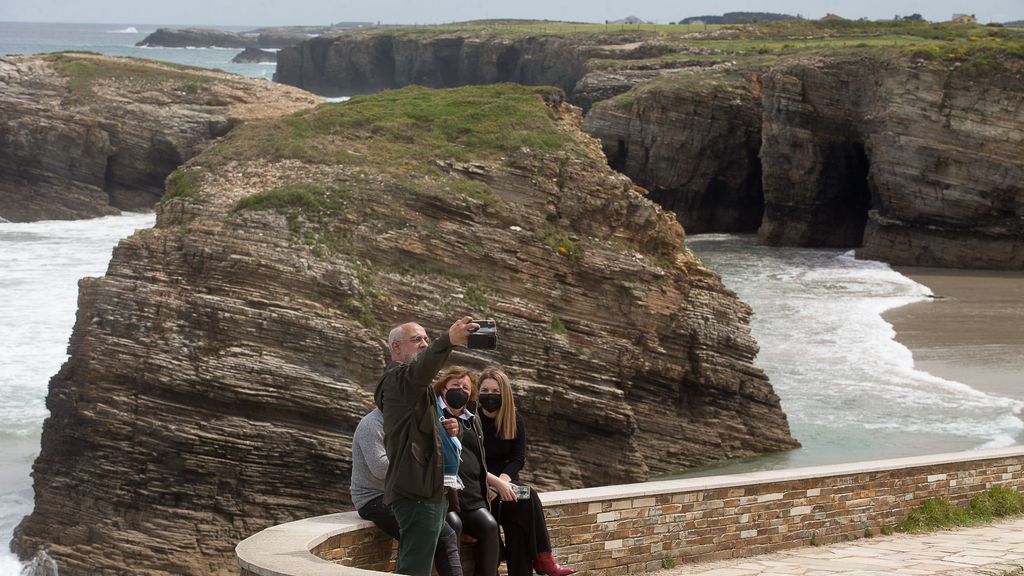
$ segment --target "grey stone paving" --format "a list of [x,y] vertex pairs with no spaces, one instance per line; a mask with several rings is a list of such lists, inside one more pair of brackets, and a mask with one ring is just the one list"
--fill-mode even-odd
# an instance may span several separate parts
[[919,536],[897,535],[865,538],[850,542],[818,547],[811,546],[766,555],[708,563],[688,564],[657,572],[656,576],[806,576],[851,575],[866,576],[889,575],[1000,576],[1024,576],[1024,518],[980,527],[945,531]]

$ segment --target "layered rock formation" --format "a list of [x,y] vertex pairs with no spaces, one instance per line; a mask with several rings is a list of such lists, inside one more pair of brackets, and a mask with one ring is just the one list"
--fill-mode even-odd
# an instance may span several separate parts
[[0,58],[0,218],[12,221],[88,218],[128,210],[150,209],[163,192],[165,176],[239,123],[248,119],[278,115],[314,105],[319,100],[295,89],[218,72],[139,60],[86,54],[61,54]]
[[159,28],[135,45],[146,47],[175,47],[180,48],[193,47],[251,48],[278,49],[297,44],[313,36],[374,26],[369,22],[341,22],[326,26],[288,26],[258,29],[245,32],[233,32],[216,29],[190,28],[181,29]]
[[962,62],[918,59],[908,62],[863,58],[805,59],[774,68],[764,78],[764,129],[762,153],[766,210],[760,234],[767,242],[806,245],[862,246],[857,255],[899,264],[983,268],[1024,269],[1024,61],[995,52]]
[[275,81],[327,95],[350,95],[400,87],[412,84],[438,88],[505,82],[558,86],[569,93],[583,74],[584,58],[576,41],[554,36],[511,39],[501,38],[482,39],[459,36],[441,36],[424,39],[389,34],[364,34],[328,35],[311,39],[280,51]]
[[498,362],[511,373],[532,440],[524,481],[545,489],[642,481],[651,475],[721,459],[795,447],[777,397],[753,359],[758,349],[748,329],[750,310],[682,246],[683,232],[672,216],[647,201],[629,179],[607,168],[598,143],[580,132],[578,111],[562,103],[560,93],[507,85],[444,91],[410,88],[269,121],[245,124],[171,176],[155,228],[121,241],[105,277],[83,280],[69,360],[51,382],[41,453],[34,467],[36,510],[17,528],[15,547],[24,558],[46,546],[64,574],[233,574],[235,542],[271,524],[347,508],[351,432],[372,403],[373,390],[386,361],[386,332],[394,324],[416,319],[434,334],[465,313],[497,319],[501,341],[496,352],[458,350],[453,360],[476,368]]
[[629,93],[595,105],[584,127],[602,140],[610,162],[645,186],[666,207],[675,209],[689,232],[758,230],[762,241],[777,245],[860,247],[857,256],[908,265],[1018,269],[1024,267],[1024,105],[1021,61],[1010,59],[980,70],[956,61],[910,59],[869,53],[789,59],[722,79],[707,71],[638,87]]
[[610,165],[648,189],[650,198],[675,213],[689,235],[711,232],[754,232],[760,224],[764,207],[759,154],[761,143],[761,105],[753,84],[740,75],[738,79],[719,76],[710,68],[697,68],[643,84],[632,91],[601,103],[585,118],[584,129],[601,140]]
[[[609,162],[652,192],[650,197],[676,213],[689,232],[755,232],[770,244],[831,247],[862,247],[858,255],[899,264],[995,268],[1024,268],[1024,157],[1020,153],[1024,124],[1021,51],[1024,36],[992,32],[1002,45],[965,49],[952,44],[920,49],[873,49],[864,45],[808,55],[795,46],[776,56],[769,48],[736,50],[738,62],[722,58],[719,50],[690,47],[688,38],[654,40],[600,35],[513,37],[402,34],[391,32],[316,39],[282,52],[277,80],[316,91],[347,94],[415,84],[446,86],[506,81],[559,86],[588,111],[585,129],[602,140]],[[747,31],[725,30],[722,39],[740,46]]]

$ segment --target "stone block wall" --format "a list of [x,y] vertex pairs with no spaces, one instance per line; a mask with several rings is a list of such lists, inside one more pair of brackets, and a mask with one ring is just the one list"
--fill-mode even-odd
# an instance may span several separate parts
[[[905,518],[910,511],[930,498],[944,497],[961,504],[995,484],[1024,489],[1024,447],[1011,448],[873,462],[703,478],[672,480],[546,493],[542,495],[553,546],[559,560],[578,571],[609,576],[651,572],[672,564],[743,557],[816,543],[827,544],[877,534]],[[279,571],[272,567],[272,550],[266,550],[263,559],[246,557],[258,547],[259,533],[237,547],[243,575],[280,576],[309,576],[313,574],[353,574],[345,566],[375,570],[390,569],[391,541],[371,524],[356,518],[356,522],[318,540],[309,550],[309,559],[336,562],[336,571],[308,571],[296,562]],[[327,529],[335,522],[351,522],[354,512],[305,520],[293,524],[318,521]],[[294,550],[280,552],[294,562]]]

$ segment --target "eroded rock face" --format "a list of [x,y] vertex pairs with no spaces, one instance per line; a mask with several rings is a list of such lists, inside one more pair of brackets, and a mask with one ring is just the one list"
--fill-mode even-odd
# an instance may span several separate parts
[[385,33],[314,39],[290,50],[278,66],[278,80],[320,92],[373,91],[412,84],[450,86],[508,81],[559,86],[587,111],[586,130],[601,139],[611,164],[651,191],[649,196],[676,213],[689,232],[758,232],[764,242],[781,245],[860,247],[859,255],[900,264],[996,268],[1024,268],[1024,189],[1021,185],[1024,94],[1021,58],[997,48],[982,49],[975,56],[915,58],[905,51],[852,49],[825,56],[793,52],[761,59],[746,54],[736,63],[685,45],[685,39],[633,41],[592,36],[504,39],[449,36],[415,39]]
[[283,114],[316,104],[317,98],[292,88],[207,70],[177,67],[155,62],[82,54],[0,57],[0,218],[12,221],[89,218],[125,210],[150,210],[163,192],[166,175],[245,119]]
[[554,37],[531,37],[515,39],[480,39],[457,36],[444,36],[420,40],[385,34],[351,34],[318,37],[279,51],[275,81],[327,95],[367,93],[414,84],[438,88],[505,82],[556,86],[569,93],[584,73],[585,48],[568,38]]
[[764,131],[762,152],[766,208],[760,235],[766,241],[779,244],[861,246],[857,256],[900,264],[978,268],[1024,268],[1024,83],[1021,79],[1022,63],[1011,59],[988,69],[943,62],[890,63],[873,59],[815,59],[800,60],[774,69],[764,78]]
[[759,154],[761,143],[761,116],[760,101],[750,83],[709,82],[700,76],[712,73],[701,68],[695,72],[684,72],[639,86],[630,93],[598,103],[587,116],[583,129],[601,140],[609,164],[649,190],[649,197],[665,208],[674,212],[689,234],[712,232],[755,232],[760,224],[764,205]]
[[1018,62],[981,73],[955,63],[896,61],[875,56],[793,58],[738,77],[716,79],[711,69],[676,74],[636,86],[629,93],[597,103],[586,117],[585,130],[600,138],[610,163],[650,190],[650,197],[677,213],[688,233],[756,230],[766,244],[860,248],[857,256],[900,264],[977,268],[1024,268],[1024,154],[1024,94]]
[[822,60],[812,58],[809,65],[794,63],[772,70],[763,76],[765,107],[762,154],[765,201],[764,221],[759,231],[760,238],[769,244],[807,246],[856,247],[860,245],[871,200],[868,176],[869,166],[867,140],[873,129],[866,120],[868,111],[881,102],[876,91],[876,81],[879,77],[879,64],[871,59],[830,63],[821,68]]
[[[630,482],[683,467],[796,446],[771,385],[752,361],[758,349],[747,327],[751,310],[680,246],[684,233],[672,215],[651,204],[629,179],[607,168],[597,142],[579,131],[579,114],[553,94],[508,86],[439,92],[417,88],[320,108],[298,117],[244,125],[171,177],[179,191],[159,208],[156,227],[120,242],[105,277],[83,280],[69,360],[51,382],[41,453],[34,466],[36,510],[17,528],[15,546],[24,558],[45,546],[64,574],[234,574],[234,543],[269,525],[349,508],[350,440],[356,423],[372,406],[372,393],[387,360],[385,339],[390,326],[416,319],[434,335],[464,313],[497,319],[500,336],[498,351],[456,351],[454,361],[476,368],[498,362],[510,372],[531,436],[524,481],[541,488],[563,488]],[[450,146],[423,153],[435,132],[451,129]],[[516,110],[505,122],[488,106],[496,101]]]

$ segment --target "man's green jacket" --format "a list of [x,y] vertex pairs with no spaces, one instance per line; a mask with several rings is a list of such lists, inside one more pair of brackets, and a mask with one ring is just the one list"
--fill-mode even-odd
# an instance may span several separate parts
[[445,332],[408,364],[391,363],[386,369],[375,391],[375,402],[384,415],[384,441],[389,463],[385,479],[384,504],[390,504],[398,499],[421,500],[434,500],[441,497],[443,490],[443,458],[439,435],[441,428],[431,384],[434,378],[447,361],[452,348],[448,334]]

